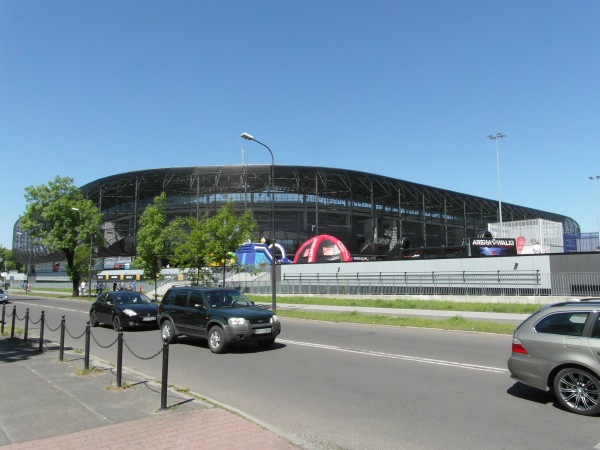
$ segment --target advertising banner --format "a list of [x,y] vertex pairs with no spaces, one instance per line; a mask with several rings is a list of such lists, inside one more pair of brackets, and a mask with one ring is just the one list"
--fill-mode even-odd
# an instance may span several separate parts
[[469,238],[470,251],[471,257],[498,256],[517,256],[517,250],[516,239],[512,238]]

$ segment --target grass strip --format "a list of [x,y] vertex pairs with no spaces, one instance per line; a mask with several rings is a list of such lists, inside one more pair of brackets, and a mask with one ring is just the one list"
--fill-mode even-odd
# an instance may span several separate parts
[[341,313],[327,312],[318,312],[291,310],[278,310],[277,315],[283,317],[344,323],[354,323],[406,327],[429,328],[448,330],[469,331],[511,335],[516,326],[512,324],[484,321],[477,321],[468,319],[458,316],[451,317],[446,319],[435,319],[419,317],[406,317],[370,314],[365,314],[354,311]]
[[[333,306],[365,307],[382,308],[417,309],[432,310],[455,311],[489,312],[500,313],[531,314],[539,308],[541,304],[525,303],[490,303],[468,302],[460,302],[437,300],[403,299],[360,299],[338,298],[312,297],[297,297],[279,296],[278,303],[291,304],[324,305]],[[266,303],[267,301],[265,296],[246,295],[251,299],[257,302]]]

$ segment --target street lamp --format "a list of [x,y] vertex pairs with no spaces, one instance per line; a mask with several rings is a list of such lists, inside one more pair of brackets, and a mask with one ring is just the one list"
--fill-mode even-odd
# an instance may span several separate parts
[[596,209],[598,236],[598,240],[597,250],[600,250],[600,220],[598,210],[598,203],[597,184],[597,180],[600,179],[600,175],[595,175],[597,176],[589,176],[588,178],[594,182],[595,199],[596,205]]
[[503,237],[502,214],[502,207],[500,191],[500,178],[499,159],[499,155],[498,140],[507,136],[501,133],[497,133],[496,135],[488,135],[487,137],[495,142],[496,150],[497,179],[498,189],[499,218],[500,233],[500,237]]
[[26,273],[25,290],[26,294],[29,290],[29,274],[31,262],[31,239],[29,235],[23,232],[17,232],[17,234],[22,236],[25,235],[27,240],[27,249],[28,261],[25,273]]
[[257,140],[251,135],[245,132],[241,134],[242,138],[247,140],[256,142],[266,148],[269,152],[271,156],[271,175],[270,179],[271,201],[271,228],[272,240],[271,244],[272,248],[272,268],[271,272],[272,294],[272,310],[276,312],[276,270],[275,245],[276,241],[275,236],[275,222],[274,215],[275,211],[274,202],[274,195],[275,191],[274,186],[274,167],[275,167],[273,154],[270,148],[263,143]]
[[[91,298],[92,284],[92,279],[91,281],[92,276],[93,254],[93,238],[94,234],[90,234],[90,252],[89,256],[88,285],[88,297]],[[80,211],[79,208],[73,207],[71,207],[71,210],[78,211]]]

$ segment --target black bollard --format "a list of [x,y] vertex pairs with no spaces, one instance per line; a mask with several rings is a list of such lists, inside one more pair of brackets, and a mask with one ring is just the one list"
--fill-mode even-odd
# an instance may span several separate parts
[[123,335],[122,328],[120,328],[118,334],[118,344],[117,367],[117,387],[121,387],[122,369],[122,365],[123,343]]
[[84,364],[85,370],[89,370],[89,366],[90,342],[90,322],[88,321],[86,325],[85,336],[85,347]]
[[6,315],[5,311],[6,305],[3,305],[2,310],[2,314],[0,326],[0,334],[2,334],[4,333],[5,325],[5,321]]
[[167,409],[167,401],[168,379],[168,373],[169,351],[169,345],[167,341],[163,339],[163,345],[162,372],[161,395],[161,410]]
[[11,339],[15,338],[14,337],[15,330],[16,314],[16,305],[13,306],[12,322],[11,335]]
[[39,349],[39,353],[43,352],[44,333],[45,323],[45,312],[43,311],[41,312],[40,325],[40,332]]
[[29,308],[26,309],[25,320],[24,339],[23,344],[27,343],[28,335],[29,317]]
[[64,356],[64,351],[65,331],[65,317],[64,315],[62,316],[61,325],[60,341],[59,360],[61,362],[63,362]]

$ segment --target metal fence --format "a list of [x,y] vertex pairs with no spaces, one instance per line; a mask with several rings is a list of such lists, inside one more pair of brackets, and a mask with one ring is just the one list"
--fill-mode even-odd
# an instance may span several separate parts
[[[512,271],[476,272],[391,272],[340,274],[284,274],[276,287],[279,294],[303,295],[446,295],[501,296],[600,296],[600,273],[567,273],[553,274],[536,271]],[[271,282],[267,279],[251,280],[232,277],[226,281],[226,286],[236,288],[247,293],[265,295],[271,293]]]

